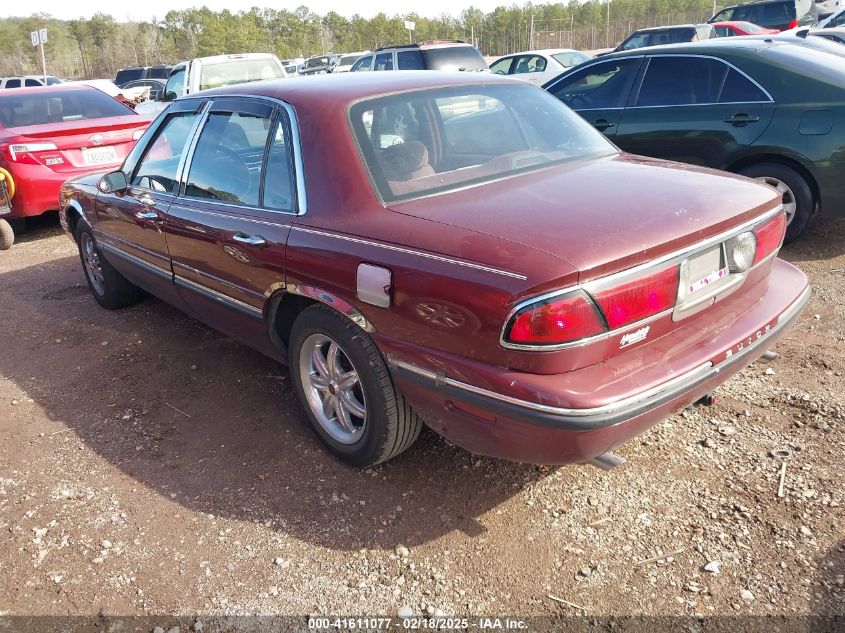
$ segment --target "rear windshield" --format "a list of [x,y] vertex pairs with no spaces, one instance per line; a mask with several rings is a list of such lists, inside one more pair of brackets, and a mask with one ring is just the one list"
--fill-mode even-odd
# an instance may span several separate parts
[[252,60],[241,59],[237,60],[229,60],[203,65],[200,80],[200,90],[230,85],[266,80],[278,79],[283,77],[283,71],[280,64],[274,59],[266,59]]
[[163,79],[167,79],[170,73],[171,67],[151,67],[148,71],[147,78]]
[[131,81],[143,78],[144,70],[143,68],[133,68],[129,69],[122,69],[117,72],[114,82],[116,84],[122,84]]
[[357,103],[350,109],[350,120],[364,161],[383,200],[389,202],[485,182],[510,175],[576,159],[613,153],[615,149],[602,135],[551,95],[527,85],[478,85],[415,91],[377,98]]
[[96,89],[49,91],[45,89],[36,93],[0,95],[0,124],[6,128],[30,126],[51,123],[122,116],[136,113],[104,93]]
[[457,71],[474,71],[487,70],[488,68],[481,53],[474,46],[451,46],[447,47],[424,49],[428,70]]

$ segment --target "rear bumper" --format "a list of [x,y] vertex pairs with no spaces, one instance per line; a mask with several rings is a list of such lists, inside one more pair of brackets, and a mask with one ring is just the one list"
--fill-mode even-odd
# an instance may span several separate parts
[[79,174],[75,173],[57,173],[42,165],[17,165],[12,172],[16,189],[15,196],[12,200],[11,213],[6,218],[21,218],[41,215],[48,211],[58,210],[58,200],[60,188],[65,181]]
[[[588,371],[597,380],[601,380],[601,366],[554,376],[533,377],[532,387],[537,399],[528,400],[500,390],[482,388],[396,357],[389,358],[393,374],[404,395],[431,427],[451,441],[475,453],[519,461],[548,464],[584,462],[639,434],[660,420],[707,394],[761,356],[788,330],[810,298],[811,293],[803,274],[787,263],[777,260],[772,272],[770,288],[754,308],[736,320],[736,326],[724,327],[717,337],[691,350],[700,357],[686,360],[692,367],[681,373],[671,372],[673,360],[667,359],[665,380],[657,386],[593,407],[583,408],[565,407],[549,404],[566,398],[575,374]],[[612,369],[606,368],[605,382],[615,379]]]

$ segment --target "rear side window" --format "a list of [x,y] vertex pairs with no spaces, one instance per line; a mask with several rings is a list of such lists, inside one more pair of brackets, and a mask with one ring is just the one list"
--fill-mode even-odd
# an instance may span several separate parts
[[272,140],[268,153],[267,164],[263,187],[263,206],[270,209],[287,212],[294,212],[296,208],[295,200],[294,167],[288,122],[284,116],[279,116],[271,136]]
[[271,126],[271,117],[248,113],[212,112],[205,123],[194,151],[185,192],[185,196],[216,200],[224,202],[255,206],[259,205],[259,193],[264,152]]
[[405,50],[397,52],[397,65],[399,70],[421,70],[425,69],[423,58],[419,50]]
[[0,95],[0,122],[5,127],[20,127],[59,122],[133,115],[134,111],[123,105],[113,98],[96,89],[74,90],[58,90],[50,91],[46,89],[35,94],[18,94]]
[[769,101],[768,97],[759,86],[734,69],[730,69],[721,92],[719,103],[736,103],[759,102]]
[[43,85],[42,81],[30,78],[26,78],[28,79],[25,79],[25,86],[28,87],[38,87]]
[[645,75],[643,79],[635,105],[640,106],[667,106],[717,103],[720,90],[728,67],[718,60],[701,58],[660,56],[651,58]]
[[170,115],[156,132],[155,136],[147,147],[140,161],[130,179],[131,185],[159,192],[175,194],[178,186],[178,167],[190,133],[198,115],[184,112]]
[[481,53],[474,46],[449,46],[447,47],[426,49],[423,53],[427,62],[426,67],[430,70],[453,71],[480,71],[488,68]]
[[143,78],[144,70],[143,68],[134,68],[130,69],[123,69],[118,71],[115,78],[114,83],[119,85],[131,81]]
[[548,88],[549,92],[575,110],[619,108],[625,105],[641,62],[641,59],[623,59],[598,63],[571,74]]
[[170,67],[153,67],[148,70],[147,78],[163,79],[167,79],[170,71]]
[[4,87],[7,88],[17,88],[21,87],[21,80],[19,79],[8,79]]

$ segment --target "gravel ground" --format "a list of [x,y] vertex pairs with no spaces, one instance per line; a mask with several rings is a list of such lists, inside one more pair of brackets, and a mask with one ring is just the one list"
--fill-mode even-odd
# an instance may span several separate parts
[[[720,389],[716,407],[687,409],[617,450],[629,462],[609,473],[589,467],[541,468],[475,457],[427,432],[410,451],[386,465],[362,471],[346,467],[327,454],[301,421],[286,369],[153,299],[119,312],[105,312],[90,298],[73,244],[53,225],[41,226],[0,257],[0,591],[0,615],[124,614],[153,616],[283,614],[456,614],[845,615],[845,534],[842,475],[845,439],[845,221],[826,221],[782,255],[809,273],[816,294],[772,363],[757,363]],[[777,449],[788,450],[783,498],[777,495],[782,462]]]

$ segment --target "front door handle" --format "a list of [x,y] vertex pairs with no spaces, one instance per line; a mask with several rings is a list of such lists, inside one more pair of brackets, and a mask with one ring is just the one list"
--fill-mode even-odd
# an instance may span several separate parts
[[599,119],[594,122],[593,125],[596,129],[602,132],[607,129],[615,127],[615,123],[609,121],[605,119]]
[[266,239],[259,235],[254,236],[241,233],[237,233],[232,236],[233,241],[253,247],[261,247],[267,244]]
[[730,123],[736,126],[740,126],[759,121],[761,117],[753,115],[750,115],[746,113],[737,113],[725,119],[725,122]]
[[140,211],[135,214],[135,218],[142,220],[155,220],[159,219],[159,214],[154,211]]
[[146,206],[151,207],[155,206],[155,200],[148,193],[142,193],[136,197],[137,201],[142,204]]

